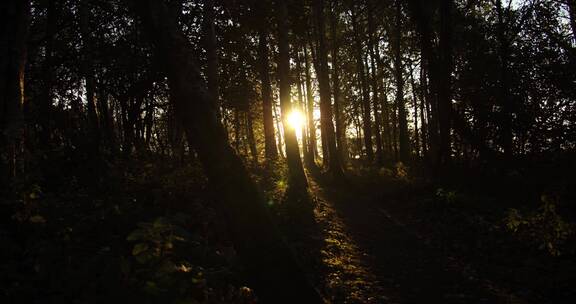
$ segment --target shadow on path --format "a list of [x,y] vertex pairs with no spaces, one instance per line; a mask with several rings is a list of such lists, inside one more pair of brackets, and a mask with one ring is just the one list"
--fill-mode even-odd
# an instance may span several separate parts
[[362,178],[350,178],[344,185],[336,185],[326,182],[320,175],[313,175],[310,182],[311,193],[316,197],[317,204],[315,215],[324,230],[325,243],[323,251],[323,262],[332,270],[327,273],[326,283],[329,287],[332,281],[338,282],[352,295],[332,299],[338,303],[523,303],[514,297],[505,295],[474,279],[466,277],[452,258],[445,256],[429,246],[417,236],[388,214],[382,195],[382,183],[362,180]]

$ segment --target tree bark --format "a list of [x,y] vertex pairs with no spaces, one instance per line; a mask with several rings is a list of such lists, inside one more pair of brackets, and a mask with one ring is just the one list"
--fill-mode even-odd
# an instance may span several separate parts
[[[26,42],[28,37],[30,14],[30,4],[28,0],[5,0],[0,2],[0,164],[1,168],[0,179],[6,176],[10,182],[17,175],[18,151],[22,145],[23,137],[22,127],[23,123],[22,109],[25,101],[25,68],[27,57],[27,51]],[[6,184],[2,179],[2,184]]]
[[324,0],[315,0],[313,8],[316,22],[317,22],[318,48],[319,71],[317,71],[319,81],[321,108],[320,106],[322,130],[325,134],[325,141],[322,145],[326,144],[328,155],[323,156],[329,158],[329,165],[328,172],[335,178],[342,178],[344,175],[340,159],[340,154],[337,150],[334,130],[332,109],[331,102],[331,93],[329,76],[325,30],[324,5]]
[[287,18],[288,15],[285,0],[276,0],[276,12],[278,31],[278,42],[279,56],[278,69],[280,92],[280,103],[284,134],[286,158],[289,172],[289,185],[295,190],[305,189],[307,186],[306,176],[304,172],[300,155],[295,129],[286,122],[289,114],[293,109],[291,99],[290,66]]
[[410,156],[410,151],[407,122],[407,117],[404,96],[403,64],[401,54],[401,44],[402,34],[401,30],[402,22],[402,8],[400,0],[396,0],[395,9],[396,7],[396,15],[394,41],[394,62],[396,81],[396,97],[395,101],[398,115],[398,122],[399,152],[400,160],[404,162],[408,161]]
[[509,76],[509,67],[510,49],[504,17],[504,13],[501,0],[496,1],[497,24],[498,54],[500,62],[500,79],[497,93],[498,95],[499,102],[502,108],[502,112],[500,124],[501,126],[501,137],[502,147],[506,156],[511,159],[513,152],[513,137],[512,126],[513,108],[512,104],[513,100],[510,93]]
[[341,160],[342,165],[346,164],[348,155],[347,150],[346,127],[340,89],[339,53],[340,41],[337,29],[339,20],[335,0],[333,6],[330,16],[330,26],[332,42],[331,54],[332,64],[332,71],[333,69],[332,78],[334,102],[335,122],[335,127],[337,150]]
[[92,53],[92,42],[91,31],[89,21],[90,12],[89,3],[90,0],[82,0],[80,4],[79,13],[79,17],[80,31],[82,36],[83,54],[82,73],[85,79],[86,97],[87,104],[88,120],[90,128],[90,143],[91,147],[90,150],[95,151],[98,149],[100,142],[99,121],[95,96],[96,84],[96,79],[94,69]]
[[352,12],[352,23],[356,48],[355,53],[358,72],[358,76],[361,87],[362,95],[362,107],[363,111],[362,120],[364,136],[364,144],[366,152],[366,157],[369,163],[374,160],[374,156],[372,136],[371,117],[370,104],[368,92],[366,76],[364,71],[364,67],[362,45],[362,40],[360,36],[357,12]]
[[45,48],[44,61],[42,64],[42,79],[43,83],[39,107],[38,115],[40,127],[40,141],[43,145],[47,145],[50,141],[51,134],[50,121],[53,98],[52,94],[53,76],[52,72],[53,68],[52,64],[53,58],[54,38],[57,22],[57,6],[58,0],[48,1],[46,17],[46,43]]
[[[379,54],[378,38],[376,35],[376,30],[373,17],[374,9],[371,8],[368,13],[369,39],[369,43],[371,75],[372,89],[373,94],[372,99],[372,105],[374,113],[374,130],[376,142],[376,162],[378,166],[382,166],[384,162],[383,148],[381,132],[381,118],[379,110],[379,91],[376,61]],[[370,2],[371,6],[372,2]]]
[[451,136],[452,114],[451,78],[452,68],[452,26],[451,17],[453,4],[451,0],[446,0],[441,2],[440,7],[440,18],[439,59],[439,76],[438,99],[438,116],[440,136],[438,165],[442,167],[448,164],[451,159]]
[[574,41],[576,42],[576,0],[567,0],[567,2],[570,18],[570,23],[572,31]]
[[307,48],[305,44],[304,49],[305,75],[306,94],[307,104],[307,110],[308,136],[308,141],[309,145],[304,156],[307,165],[309,166],[316,167],[316,163],[315,160],[317,153],[316,126],[315,126],[313,113],[314,109],[314,103],[312,83],[310,69],[310,61]]
[[168,10],[162,1],[149,0],[145,1],[131,0],[131,4],[143,22],[145,28],[164,64],[175,109],[184,127],[188,140],[194,146],[211,186],[223,204],[230,226],[230,232],[239,256],[245,267],[246,278],[249,284],[264,303],[293,303],[297,302],[322,303],[321,297],[307,282],[301,269],[297,264],[288,247],[281,239],[269,215],[264,201],[257,187],[240,160],[228,143],[222,124],[218,120],[201,75],[195,63],[197,59],[193,55],[193,48],[171,17]]
[[265,154],[268,161],[275,161],[278,157],[278,149],[276,143],[273,117],[272,100],[272,91],[270,81],[269,62],[268,55],[269,51],[268,49],[267,34],[265,28],[267,24],[262,24],[259,30],[259,45],[258,49],[259,71],[261,83],[262,104],[263,110],[263,122],[265,142]]
[[206,51],[207,57],[206,75],[208,91],[213,102],[218,119],[221,120],[221,116],[219,96],[218,69],[218,57],[216,36],[214,14],[214,0],[204,0],[203,6],[204,16],[203,24],[204,30],[204,46]]

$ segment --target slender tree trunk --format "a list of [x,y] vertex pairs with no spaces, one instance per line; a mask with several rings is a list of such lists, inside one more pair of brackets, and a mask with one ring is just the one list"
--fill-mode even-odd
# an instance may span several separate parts
[[394,62],[396,81],[396,99],[395,101],[398,115],[399,145],[399,152],[400,160],[405,162],[409,160],[410,154],[407,120],[407,116],[404,98],[404,89],[403,66],[401,54],[401,38],[402,33],[401,29],[402,23],[402,8],[400,0],[396,0],[396,15],[394,41]]
[[374,10],[370,9],[368,13],[369,38],[370,64],[372,75],[371,74],[372,90],[373,94],[372,99],[372,105],[374,113],[374,130],[376,142],[376,163],[381,167],[384,163],[383,146],[381,132],[381,118],[379,110],[379,91],[376,61],[379,54],[378,37],[375,37],[376,33],[373,16]]
[[246,132],[251,156],[254,164],[258,164],[258,153],[254,132],[253,123],[252,110],[251,112],[249,108],[246,113]]
[[272,161],[277,159],[278,155],[278,149],[276,143],[273,118],[272,99],[272,91],[270,81],[269,63],[268,56],[269,51],[268,49],[267,34],[265,30],[265,23],[259,30],[259,46],[258,50],[260,81],[261,79],[261,87],[263,114],[263,119],[265,143],[265,152],[267,160]]
[[276,130],[278,130],[278,134],[277,138],[278,138],[277,146],[281,148],[278,150],[279,152],[280,157],[285,158],[284,151],[281,147],[284,147],[284,138],[281,130],[283,130],[280,125],[280,122],[281,118],[277,111],[277,107],[275,99],[274,98],[274,102],[272,106],[274,115],[273,118],[275,122],[276,126]]
[[576,44],[576,0],[567,0],[568,9],[570,17],[570,23],[574,40]]
[[374,158],[373,144],[372,139],[372,133],[370,104],[367,86],[367,82],[364,67],[362,45],[359,26],[356,14],[356,12],[352,12],[352,23],[356,49],[355,51],[357,68],[362,92],[362,105],[363,113],[362,117],[363,122],[364,144],[366,151],[366,157],[369,162],[372,162]]
[[309,145],[305,155],[305,160],[308,166],[316,167],[315,159],[317,154],[317,150],[316,129],[314,121],[314,103],[312,83],[311,75],[310,70],[310,62],[306,45],[304,45],[305,78],[307,103],[307,116],[308,130],[309,134],[308,137],[308,141]]
[[415,146],[414,148],[417,159],[420,155],[420,141],[418,125],[418,104],[417,91],[413,74],[414,70],[412,66],[411,65],[410,72],[411,88],[413,100],[414,110],[414,133]]
[[217,115],[217,119],[222,120],[221,116],[219,96],[218,71],[218,57],[214,15],[214,0],[204,0],[203,4],[204,18],[203,22],[204,34],[204,45],[207,56],[207,60],[206,75],[208,91],[213,102]]
[[217,120],[214,108],[195,62],[192,46],[173,20],[163,2],[154,0],[142,1],[133,0],[131,3],[142,20],[146,30],[164,63],[175,108],[184,126],[189,142],[193,144],[209,181],[225,207],[230,225],[231,236],[240,258],[245,266],[245,272],[249,285],[254,288],[259,298],[266,303],[293,303],[297,302],[320,303],[323,301],[316,291],[308,284],[302,271],[295,261],[289,249],[281,239],[269,215],[264,201],[257,187],[240,160],[228,143],[221,122]]
[[287,18],[287,10],[285,0],[276,0],[276,8],[278,31],[278,39],[279,57],[278,68],[280,92],[280,96],[281,112],[283,125],[286,155],[289,173],[289,184],[295,190],[307,188],[307,180],[302,166],[296,134],[294,128],[287,123],[287,117],[292,110],[290,74],[290,66]]
[[498,17],[497,26],[498,52],[500,63],[500,78],[498,92],[499,99],[502,109],[501,125],[502,147],[507,158],[510,159],[513,153],[512,116],[513,109],[512,104],[513,100],[511,97],[509,89],[509,65],[510,49],[506,31],[506,25],[504,19],[504,13],[501,0],[497,0],[496,3],[497,19]]
[[452,0],[441,1],[440,8],[440,22],[439,57],[439,70],[438,105],[438,116],[440,135],[440,151],[438,162],[439,166],[445,166],[450,162],[451,156],[451,138],[452,112],[451,89],[452,56],[451,53],[451,30],[452,25],[451,20]]
[[424,68],[424,59],[421,55],[420,70],[420,88],[419,92],[420,98],[420,111],[421,131],[422,141],[421,139],[422,147],[422,151],[423,157],[427,157],[428,153],[427,144],[428,146],[427,135],[427,122],[425,119],[425,108],[427,92],[426,78]]
[[93,63],[92,52],[91,31],[89,21],[90,12],[89,3],[90,0],[82,0],[80,4],[79,13],[79,17],[80,31],[82,36],[83,50],[83,59],[82,68],[85,81],[87,108],[91,139],[90,140],[92,146],[90,149],[94,151],[98,149],[100,141],[99,122],[95,97],[96,84],[96,80]]
[[332,67],[333,71],[332,75],[333,91],[334,98],[335,128],[337,148],[342,164],[347,163],[347,149],[346,128],[340,90],[340,77],[339,54],[339,47],[340,43],[337,31],[338,21],[336,2],[334,1],[334,6],[330,15],[330,26],[332,42],[331,54],[332,60]]
[[[302,115],[306,115],[306,103],[304,97],[303,91],[302,74],[302,68],[301,59],[299,51],[295,51],[296,65],[296,79],[298,99],[298,107]],[[306,157],[306,150],[308,146],[307,139],[307,129],[304,124],[301,128],[302,147],[304,151],[304,157]],[[305,161],[306,163],[306,158]]]
[[440,154],[439,125],[440,115],[439,115],[440,85],[440,74],[438,71],[439,61],[434,53],[433,43],[432,20],[425,4],[423,0],[409,0],[409,6],[420,37],[420,45],[422,57],[422,63],[425,73],[424,79],[429,78],[430,89],[428,89],[428,82],[424,82],[426,98],[426,109],[428,125],[427,125],[429,144],[429,157],[433,165],[438,165],[441,158]]
[[46,44],[45,48],[44,61],[42,65],[42,76],[43,84],[39,108],[39,120],[41,129],[40,136],[40,141],[43,145],[47,145],[50,142],[51,132],[50,124],[51,110],[53,99],[52,93],[53,77],[53,64],[54,34],[55,36],[57,17],[57,8],[58,0],[48,1],[46,21]]
[[[26,0],[5,0],[0,2],[0,166],[2,166],[0,174],[0,183],[7,185],[17,175],[18,159],[18,152],[21,148],[23,140],[23,117],[22,110],[25,99],[25,68],[27,57],[27,51],[26,42],[28,37],[30,14],[30,3]],[[8,176],[8,181],[1,180]]]
[[324,4],[324,0],[315,0],[313,9],[317,25],[317,31],[319,46],[318,52],[319,68],[317,72],[319,80],[321,108],[321,116],[322,132],[324,132],[326,141],[322,144],[326,144],[326,148],[328,155],[323,156],[329,158],[329,171],[332,176],[336,178],[342,178],[344,173],[341,165],[340,156],[337,150],[334,130],[331,100],[331,95],[329,75],[325,31]]

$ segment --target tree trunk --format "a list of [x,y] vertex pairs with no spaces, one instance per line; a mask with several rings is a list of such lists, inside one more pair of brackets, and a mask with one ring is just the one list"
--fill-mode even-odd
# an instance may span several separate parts
[[79,17],[80,31],[82,36],[83,50],[83,55],[82,72],[86,82],[85,86],[86,90],[86,95],[88,118],[90,129],[90,150],[95,151],[98,149],[100,141],[99,126],[99,121],[95,96],[96,84],[96,80],[93,63],[92,52],[92,44],[91,31],[89,21],[90,12],[89,3],[90,0],[82,0],[80,4],[79,13]]
[[452,30],[451,13],[453,0],[446,0],[441,2],[440,7],[440,22],[439,57],[439,74],[438,101],[438,116],[440,136],[440,150],[438,162],[440,166],[445,166],[450,162],[451,156],[451,142],[452,108],[451,84],[452,62],[452,46],[451,41]]
[[382,166],[384,164],[383,147],[381,133],[381,118],[379,110],[379,91],[376,61],[379,54],[378,37],[375,37],[376,30],[374,24],[374,20],[373,16],[374,10],[370,9],[368,13],[368,21],[370,37],[369,38],[370,64],[372,75],[371,73],[372,90],[373,94],[372,101],[372,105],[374,113],[374,128],[376,143],[376,162],[378,166]]
[[0,166],[2,166],[0,174],[0,181],[4,185],[8,184],[1,180],[6,176],[10,182],[17,174],[18,152],[22,145],[23,132],[22,128],[23,122],[22,110],[25,99],[24,91],[25,71],[27,56],[26,42],[28,37],[30,14],[30,3],[26,0],[5,0],[0,2]]
[[290,66],[287,18],[287,10],[285,0],[278,0],[276,3],[276,8],[278,32],[278,41],[279,55],[278,70],[280,93],[280,103],[283,126],[286,156],[289,173],[289,185],[295,190],[305,189],[307,186],[307,180],[302,165],[295,129],[286,122],[289,114],[293,109],[291,99]]
[[131,0],[131,3],[142,20],[146,30],[164,63],[176,112],[180,117],[186,132],[189,142],[193,144],[210,183],[224,205],[229,222],[231,235],[239,255],[244,264],[246,277],[250,285],[264,303],[293,303],[298,302],[321,303],[322,299],[314,289],[308,284],[302,271],[291,254],[289,249],[281,239],[269,215],[264,201],[257,187],[240,160],[228,143],[222,124],[216,117],[214,108],[195,62],[192,46],[173,20],[163,2],[154,0],[142,1]]
[[204,30],[204,45],[207,56],[207,60],[206,75],[208,91],[213,102],[217,116],[217,119],[221,120],[220,104],[219,99],[218,67],[218,60],[217,43],[215,30],[214,9],[214,5],[213,0],[204,0],[203,6],[204,16],[203,24]]
[[[297,87],[298,101],[298,107],[303,116],[306,112],[306,103],[304,98],[302,78],[302,68],[301,59],[299,51],[295,51],[296,63],[296,69],[297,73],[296,78]],[[301,128],[302,147],[304,151],[304,155],[306,155],[306,150],[308,145],[307,138],[307,129],[304,124]],[[305,161],[306,163],[306,158]]]
[[415,144],[414,148],[417,159],[420,155],[420,141],[418,125],[418,104],[417,91],[413,74],[414,70],[412,66],[411,66],[410,70],[410,74],[411,88],[413,100],[414,110],[414,140]]
[[361,87],[362,95],[362,105],[363,113],[362,118],[363,122],[364,142],[365,149],[368,162],[372,162],[374,158],[372,135],[370,104],[367,86],[366,76],[364,72],[364,67],[362,45],[359,26],[356,14],[356,12],[352,12],[352,23],[356,48],[355,53],[358,72],[358,76]]
[[319,48],[318,51],[319,69],[317,72],[319,81],[321,108],[320,106],[322,130],[325,134],[325,142],[323,140],[323,145],[326,144],[326,149],[329,154],[323,156],[329,158],[329,165],[328,172],[335,178],[342,178],[344,173],[341,164],[339,152],[337,150],[334,130],[331,100],[331,95],[326,45],[324,9],[324,0],[315,0],[313,8],[316,22],[317,22],[317,31]]
[[254,134],[253,122],[252,111],[251,112],[249,108],[246,112],[246,131],[249,148],[253,163],[257,165],[258,163],[258,152]]
[[[335,124],[336,130],[335,128],[337,148],[342,164],[346,164],[348,155],[347,150],[346,126],[340,91],[339,43],[340,43],[337,31],[338,22],[337,9],[338,8],[334,7],[331,12],[330,17],[330,26],[332,42],[331,54],[332,60],[332,70],[333,68],[332,79],[334,100]],[[336,6],[335,1],[334,6]]]
[[420,100],[420,111],[421,133],[421,137],[422,155],[425,159],[428,153],[427,144],[428,146],[427,133],[427,122],[425,119],[425,108],[427,92],[426,78],[424,68],[424,60],[421,55],[420,68],[420,72],[419,76],[420,82],[420,88],[419,92]]
[[41,128],[40,135],[40,142],[45,146],[50,142],[51,132],[50,124],[51,110],[53,99],[52,92],[53,78],[52,67],[54,43],[54,38],[57,22],[57,9],[56,4],[60,1],[56,0],[48,2],[46,21],[46,41],[44,59],[42,66],[42,79],[43,83],[38,113],[39,123]]
[[263,122],[265,142],[265,154],[268,161],[275,161],[278,157],[278,149],[276,143],[273,117],[272,100],[272,91],[270,81],[269,63],[268,56],[269,51],[268,49],[267,34],[265,30],[265,23],[259,30],[259,46],[258,50],[259,70],[261,85],[263,116]]
[[314,112],[314,102],[312,84],[310,69],[310,62],[306,45],[304,45],[305,78],[307,106],[307,110],[308,136],[308,141],[309,145],[304,156],[307,165],[314,167],[316,166],[315,159],[317,152],[316,127],[314,121],[313,110]]
[[496,0],[497,24],[498,52],[500,63],[500,79],[497,94],[502,111],[501,122],[501,137],[502,147],[506,156],[510,159],[513,153],[512,116],[513,115],[512,104],[513,100],[510,93],[509,87],[509,63],[510,51],[509,40],[507,37],[506,25],[504,19],[504,14],[501,0]]
[[576,44],[576,0],[567,0],[568,9],[570,17],[570,23],[574,40]]
[[396,19],[394,39],[394,61],[397,90],[396,91],[396,99],[395,101],[398,115],[399,145],[399,152],[400,160],[404,162],[408,161],[410,156],[410,151],[407,122],[407,117],[404,96],[403,64],[401,54],[401,36],[402,16],[401,1],[396,0]]

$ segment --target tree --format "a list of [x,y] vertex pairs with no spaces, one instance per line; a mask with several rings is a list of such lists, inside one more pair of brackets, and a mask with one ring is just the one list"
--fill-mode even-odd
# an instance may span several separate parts
[[393,49],[394,49],[394,64],[396,83],[396,97],[395,102],[398,118],[400,160],[406,162],[409,158],[410,152],[408,132],[406,107],[404,97],[404,86],[403,71],[404,69],[402,61],[401,49],[402,31],[401,32],[402,24],[402,6],[400,0],[395,0],[395,25]]
[[321,143],[327,146],[328,155],[323,156],[328,157],[329,171],[332,176],[336,178],[343,178],[343,172],[340,157],[336,145],[336,140],[334,132],[333,118],[331,100],[331,94],[329,76],[325,31],[324,4],[324,0],[315,0],[313,6],[317,29],[318,41],[318,47],[319,69],[317,72],[319,78],[320,94],[320,104],[322,130],[325,140]]
[[360,33],[360,29],[358,13],[356,10],[355,5],[353,5],[352,12],[352,25],[354,33],[355,45],[356,49],[355,53],[357,69],[358,70],[357,74],[360,82],[360,89],[362,93],[362,120],[364,136],[364,144],[366,152],[366,157],[369,162],[372,162],[374,158],[372,135],[371,109],[370,105],[368,87],[365,71],[363,57],[362,38]]
[[[276,143],[272,110],[272,91],[270,82],[269,61],[268,56],[269,52],[268,45],[267,20],[264,16],[258,29],[259,44],[258,48],[259,72],[261,84],[261,89],[263,113],[263,119],[265,143],[265,155],[270,162],[278,158],[278,151]],[[263,9],[261,9],[261,10],[263,14]]]
[[305,189],[307,186],[306,176],[304,172],[300,155],[295,129],[287,123],[288,115],[293,109],[291,99],[290,66],[288,34],[287,17],[287,10],[285,0],[277,0],[275,3],[278,38],[278,47],[279,51],[278,58],[278,74],[280,90],[280,96],[281,114],[283,123],[286,157],[289,173],[289,185],[295,190]]
[[133,8],[142,21],[145,29],[154,45],[155,51],[164,63],[170,90],[176,110],[184,127],[188,140],[194,147],[210,183],[221,199],[228,217],[235,246],[245,266],[246,277],[263,301],[273,303],[293,303],[297,301],[304,301],[308,303],[318,303],[322,301],[319,295],[307,282],[303,274],[286,245],[280,238],[269,216],[263,200],[257,188],[240,160],[228,143],[222,124],[216,118],[216,113],[196,64],[190,44],[169,14],[167,7],[162,2],[151,0],[130,2]]
[[8,0],[0,3],[0,121],[0,154],[2,170],[2,177],[14,178],[17,174],[18,152],[22,144],[23,115],[22,110],[25,100],[25,66],[27,58],[27,49],[26,44],[28,35],[30,12],[30,2],[25,0]]

